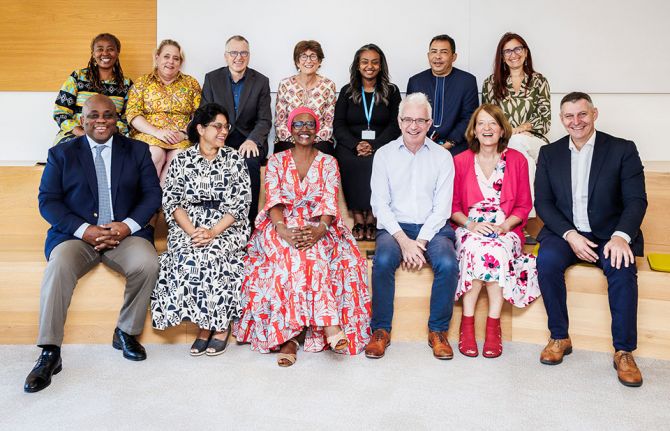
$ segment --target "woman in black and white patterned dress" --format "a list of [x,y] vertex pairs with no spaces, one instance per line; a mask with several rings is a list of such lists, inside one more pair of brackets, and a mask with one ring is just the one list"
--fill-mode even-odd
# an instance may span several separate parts
[[150,302],[154,329],[161,329],[180,324],[184,319],[199,325],[200,331],[189,352],[194,356],[205,354],[213,356],[224,352],[230,332],[230,322],[239,316],[239,295],[243,274],[244,249],[249,235],[248,214],[251,200],[249,175],[242,156],[235,150],[224,145],[230,129],[227,111],[218,104],[208,104],[196,110],[188,129],[189,140],[196,145],[177,155],[169,167],[163,195],[163,207],[169,228],[167,251],[160,256],[160,274]]

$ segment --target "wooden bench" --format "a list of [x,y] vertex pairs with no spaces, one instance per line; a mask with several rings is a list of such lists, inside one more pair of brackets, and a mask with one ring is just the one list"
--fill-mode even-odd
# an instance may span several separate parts
[[[43,253],[44,235],[48,226],[37,212],[37,191],[42,167],[0,167],[0,344],[31,344],[35,342],[38,326],[40,282],[46,264]],[[80,280],[71,304],[66,327],[65,343],[109,343],[122,300],[123,277],[100,264]],[[610,320],[605,278],[597,268],[578,265],[567,271],[568,295],[571,323],[570,333],[577,348],[600,351],[611,351]],[[638,259],[639,279],[639,312],[638,316],[639,346],[637,355],[670,360],[670,275],[649,270],[645,259]],[[416,273],[398,271],[393,329],[393,341],[424,341],[426,337],[432,271],[426,268]],[[650,205],[643,226],[648,251],[670,252],[670,234],[666,230],[665,211],[670,205],[670,172],[647,172],[647,189]],[[540,298],[528,308],[519,310],[506,303],[502,315],[503,337],[507,340],[544,344],[548,336],[545,311]],[[191,343],[197,330],[194,325],[188,323],[165,331],[154,331],[148,317],[141,341],[151,343]],[[477,337],[483,339],[487,302],[483,292],[477,307]],[[461,311],[460,304],[455,304],[449,339],[457,340]],[[159,252],[165,249],[165,225],[159,224],[156,245]],[[373,244],[362,242],[361,249],[371,249]],[[536,231],[540,225],[534,224],[530,231]],[[351,224],[349,216],[344,219]]]

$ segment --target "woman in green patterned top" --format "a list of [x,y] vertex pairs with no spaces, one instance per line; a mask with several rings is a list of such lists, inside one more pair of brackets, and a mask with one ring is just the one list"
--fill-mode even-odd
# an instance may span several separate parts
[[128,97],[128,92],[132,84],[131,80],[124,77],[119,58],[121,46],[119,39],[110,33],[103,33],[96,36],[91,43],[91,56],[87,67],[73,71],[62,86],[55,102],[53,117],[60,129],[54,144],[62,143],[84,134],[80,121],[83,105],[90,96],[97,94],[102,94],[107,96],[114,102],[119,119],[117,123],[118,132],[127,135],[128,127],[125,121],[125,110]]
[[[502,109],[513,128],[513,135],[509,142],[508,146],[522,152],[528,160],[530,182],[533,183],[535,175],[535,167],[540,147],[548,142],[546,135],[549,131],[551,123],[550,90],[548,82],[545,77],[533,69],[531,51],[524,39],[519,35],[514,33],[504,33],[498,44],[495,57],[493,74],[484,81],[482,92],[482,105],[487,103],[497,105]],[[535,217],[533,209],[529,217]]]

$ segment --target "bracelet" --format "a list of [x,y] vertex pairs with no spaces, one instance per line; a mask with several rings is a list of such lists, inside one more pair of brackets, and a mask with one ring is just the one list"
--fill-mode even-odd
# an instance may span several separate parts
[[320,224],[323,224],[327,231],[329,229],[329,225],[325,222],[324,221],[320,221],[319,225]]
[[282,225],[286,226],[285,222],[279,221],[273,224],[273,225],[276,231],[278,225]]
[[466,222],[465,222],[463,226],[466,230],[468,226],[472,221],[472,220],[468,218]]

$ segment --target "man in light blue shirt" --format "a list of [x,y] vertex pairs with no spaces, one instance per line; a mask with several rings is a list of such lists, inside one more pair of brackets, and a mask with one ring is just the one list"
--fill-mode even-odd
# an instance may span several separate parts
[[371,181],[371,207],[377,218],[378,233],[372,275],[373,296],[372,301],[372,321],[373,337],[366,349],[366,356],[370,358],[381,358],[390,342],[390,336],[395,288],[395,272],[400,265],[407,270],[417,270],[430,263],[434,273],[430,304],[429,343],[437,359],[452,359],[453,353],[446,337],[452,314],[453,300],[458,278],[458,268],[454,246],[454,233],[447,221],[451,214],[454,176],[454,167],[451,153],[425,136],[432,125],[430,104],[425,94],[415,93],[406,97],[400,104],[398,121],[403,135],[380,149],[375,153]]

